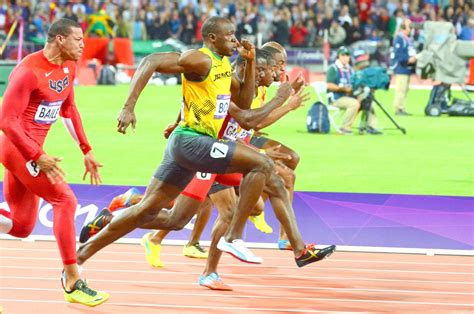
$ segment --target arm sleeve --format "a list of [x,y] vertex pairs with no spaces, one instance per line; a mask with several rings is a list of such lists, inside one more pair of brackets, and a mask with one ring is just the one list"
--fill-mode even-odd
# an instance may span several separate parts
[[328,83],[332,83],[337,84],[337,75],[336,71],[335,66],[330,66],[327,73],[326,78],[326,82]]
[[22,115],[27,108],[29,103],[31,93],[37,88],[37,80],[33,72],[28,67],[19,67],[14,71],[10,77],[8,86],[5,93],[0,111],[0,128],[8,139],[12,142],[26,160],[37,160],[44,152],[39,144],[26,133],[22,123]]
[[61,108],[60,114],[65,125],[67,129],[73,138],[78,144],[83,154],[87,154],[91,149],[84,131],[80,115],[75,104],[74,97],[74,89],[72,88],[70,93],[63,104]]
[[395,48],[394,50],[395,58],[401,65],[406,66],[409,58],[408,53],[408,49],[407,45],[404,40],[401,36],[397,36],[395,40]]

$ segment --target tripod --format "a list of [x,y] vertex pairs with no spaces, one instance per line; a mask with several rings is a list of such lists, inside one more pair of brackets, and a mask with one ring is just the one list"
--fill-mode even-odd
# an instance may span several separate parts
[[365,133],[368,129],[368,117],[372,108],[373,103],[377,104],[377,105],[391,121],[396,127],[398,129],[404,134],[406,134],[406,129],[400,126],[396,121],[383,106],[374,96],[374,90],[371,89],[366,98],[361,101],[361,107],[363,111],[359,128],[359,134]]

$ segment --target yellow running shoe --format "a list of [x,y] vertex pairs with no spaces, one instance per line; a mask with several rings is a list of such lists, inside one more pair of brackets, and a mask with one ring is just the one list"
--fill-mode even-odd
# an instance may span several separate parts
[[189,257],[193,258],[206,259],[208,258],[208,252],[207,252],[200,246],[199,242],[198,242],[193,245],[187,246],[189,245],[185,245],[183,249],[183,255]]
[[163,267],[164,265],[160,258],[161,246],[160,244],[153,244],[149,239],[153,232],[152,232],[145,234],[142,238],[142,239],[141,243],[145,250],[146,258],[147,261],[151,266],[156,267]]
[[264,212],[257,216],[251,216],[249,217],[250,221],[254,224],[257,229],[262,232],[267,234],[271,234],[273,231],[272,227],[269,226],[265,220],[264,216]]
[[64,295],[64,299],[68,302],[73,303],[79,303],[88,306],[93,307],[101,304],[108,300],[110,294],[103,292],[94,290],[88,287],[86,282],[80,278],[76,282],[72,291],[66,291],[63,284]]

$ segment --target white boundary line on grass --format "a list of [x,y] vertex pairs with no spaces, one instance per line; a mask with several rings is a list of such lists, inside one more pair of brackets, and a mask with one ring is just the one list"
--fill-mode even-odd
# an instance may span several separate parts
[[[413,254],[438,255],[453,255],[474,256],[474,250],[457,250],[447,249],[425,248],[408,248],[386,247],[353,246],[344,246],[338,245],[336,251],[349,252],[389,253]],[[268,243],[246,242],[246,246],[250,248],[277,249],[278,247],[276,243]],[[31,235],[27,238],[21,240],[27,242],[42,241],[56,241],[54,236],[36,235]],[[132,239],[128,238],[122,238],[114,243],[125,244],[140,244],[141,239],[135,238]],[[162,241],[164,245],[177,245],[182,246],[187,244],[187,240],[166,240]],[[11,236],[2,234],[0,236],[0,240],[4,239],[7,240],[19,240]],[[200,241],[201,246],[210,246],[210,241]],[[317,245],[317,247],[323,247],[326,245]]]

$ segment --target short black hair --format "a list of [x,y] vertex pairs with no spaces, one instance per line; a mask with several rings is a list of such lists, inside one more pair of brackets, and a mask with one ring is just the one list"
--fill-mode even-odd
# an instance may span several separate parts
[[48,30],[48,37],[47,42],[49,43],[53,42],[55,38],[58,35],[67,36],[72,33],[72,28],[81,28],[80,24],[73,20],[65,18],[61,18],[56,21],[52,24]]
[[265,46],[260,49],[270,54],[270,57],[273,58],[275,54],[280,53],[281,55],[281,51],[271,46]]
[[208,18],[203,24],[201,30],[202,38],[205,39],[208,35],[212,33],[216,33],[221,23],[224,22],[230,23],[230,22],[227,18],[215,16],[214,17]]

